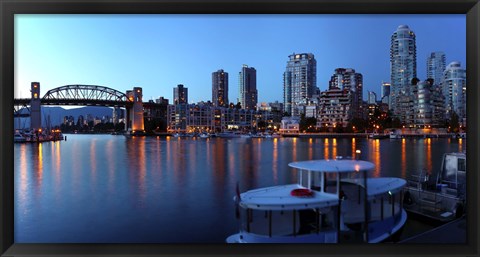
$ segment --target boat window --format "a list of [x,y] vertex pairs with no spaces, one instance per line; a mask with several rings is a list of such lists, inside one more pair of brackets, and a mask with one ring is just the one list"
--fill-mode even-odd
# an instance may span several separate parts
[[466,171],[466,163],[465,159],[460,159],[459,157],[458,162],[458,171]]
[[321,175],[324,173],[314,172],[312,174],[312,184],[311,188],[312,190],[321,191]]
[[325,183],[325,189],[324,191],[328,193],[336,194],[337,190],[337,177],[339,173],[328,173],[330,174],[326,174]]
[[[298,233],[299,224],[298,213],[296,219],[293,218],[293,211],[276,211],[254,210],[250,209],[250,218],[247,225],[247,219],[244,219],[243,229],[248,232],[255,234],[267,236],[282,236],[289,235],[293,234],[293,228],[295,227]],[[296,221],[294,226],[293,221]]]
[[266,236],[285,236],[311,234],[335,230],[337,225],[337,216],[336,211],[327,208],[321,210],[317,209],[306,209],[295,211],[290,210],[280,211],[250,210],[249,219],[247,217],[243,217],[242,222],[242,230],[254,234]]
[[300,170],[299,171],[299,184],[304,187],[308,187],[308,171]]

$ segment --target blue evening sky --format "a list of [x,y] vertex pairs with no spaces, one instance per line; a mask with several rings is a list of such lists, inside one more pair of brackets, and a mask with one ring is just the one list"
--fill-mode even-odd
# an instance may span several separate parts
[[432,51],[444,51],[448,63],[459,60],[464,68],[466,64],[466,15],[43,15],[23,15],[15,15],[15,97],[29,97],[30,82],[36,81],[41,83],[41,97],[50,89],[65,85],[78,84],[103,85],[124,92],[136,86],[142,87],[145,101],[163,96],[172,102],[174,86],[182,83],[189,89],[189,102],[194,102],[211,100],[211,73],[223,68],[229,75],[229,102],[236,102],[238,95],[238,74],[244,63],[257,70],[258,102],[283,101],[283,75],[289,55],[293,53],[313,53],[317,61],[317,86],[323,91],[327,89],[329,80],[336,67],[353,68],[364,75],[364,100],[367,96],[367,90],[374,91],[379,96],[382,81],[390,82],[390,41],[392,33],[402,24],[408,25],[416,34],[417,56],[417,75],[422,80],[426,78],[426,58]]

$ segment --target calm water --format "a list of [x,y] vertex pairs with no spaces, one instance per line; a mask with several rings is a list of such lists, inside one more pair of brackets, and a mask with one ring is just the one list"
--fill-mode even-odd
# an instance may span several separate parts
[[67,135],[67,141],[32,144],[14,144],[15,168],[15,243],[93,242],[106,243],[144,242],[167,243],[223,243],[226,237],[238,231],[233,198],[235,194],[235,186],[238,181],[242,192],[253,188],[295,182],[297,173],[286,165],[290,162],[313,159],[332,158],[336,156],[352,156],[356,149],[362,150],[360,158],[374,162],[377,166],[370,176],[393,176],[404,177],[421,169],[432,171],[439,169],[442,154],[446,152],[465,151],[466,142],[459,139],[404,139],[400,140],[338,139],[311,139],[289,138],[267,139],[220,138],[202,139],[161,138],[149,137],[128,139],[123,136],[101,135]]

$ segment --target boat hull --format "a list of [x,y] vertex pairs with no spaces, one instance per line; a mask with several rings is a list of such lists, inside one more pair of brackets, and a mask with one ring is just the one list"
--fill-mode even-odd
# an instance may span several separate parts
[[273,237],[257,235],[249,233],[239,233],[229,236],[226,240],[227,243],[337,243],[337,234],[336,230],[331,232],[325,233],[303,235],[291,236],[273,236]]

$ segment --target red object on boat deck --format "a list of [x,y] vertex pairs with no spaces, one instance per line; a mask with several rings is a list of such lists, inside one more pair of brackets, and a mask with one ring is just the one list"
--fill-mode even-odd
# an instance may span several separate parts
[[293,189],[291,192],[291,196],[302,197],[312,197],[314,196],[314,192],[312,190],[305,188],[301,188],[297,189]]

